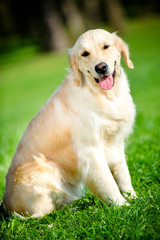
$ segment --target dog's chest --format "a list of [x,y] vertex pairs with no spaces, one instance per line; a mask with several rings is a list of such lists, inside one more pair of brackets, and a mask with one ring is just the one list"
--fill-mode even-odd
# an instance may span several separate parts
[[129,97],[128,102],[124,102],[123,99],[114,99],[116,100],[111,102],[107,101],[105,106],[97,108],[98,109],[85,109],[85,111],[81,116],[81,122],[79,130],[79,133],[82,140],[87,143],[99,143],[101,140],[106,142],[110,142],[110,143],[119,137],[124,138],[130,133],[134,120],[135,112],[133,103],[131,97],[130,99]]

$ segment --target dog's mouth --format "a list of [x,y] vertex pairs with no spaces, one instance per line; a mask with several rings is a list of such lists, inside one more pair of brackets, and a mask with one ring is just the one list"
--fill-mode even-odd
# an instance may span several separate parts
[[114,85],[115,80],[114,82],[114,80],[116,75],[116,71],[114,69],[114,72],[110,75],[104,76],[98,79],[99,78],[94,78],[95,80],[103,90],[110,90]]

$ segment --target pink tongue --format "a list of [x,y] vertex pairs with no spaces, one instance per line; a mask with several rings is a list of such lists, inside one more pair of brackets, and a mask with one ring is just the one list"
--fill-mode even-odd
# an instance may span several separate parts
[[114,83],[113,77],[114,76],[110,75],[99,79],[99,86],[104,90],[108,90],[112,88]]

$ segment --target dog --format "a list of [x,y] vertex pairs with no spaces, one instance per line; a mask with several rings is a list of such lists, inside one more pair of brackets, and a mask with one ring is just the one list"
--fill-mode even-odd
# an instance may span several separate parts
[[93,194],[100,198],[105,202],[121,205],[127,204],[127,196],[136,197],[136,194],[132,186],[131,180],[125,157],[125,140],[132,131],[136,114],[135,107],[130,92],[128,81],[125,73],[121,65],[121,55],[125,63],[130,69],[134,68],[133,64],[129,57],[129,51],[128,47],[124,41],[114,33],[110,33],[101,29],[87,31],[78,38],[73,48],[69,50],[69,56],[70,68],[64,82],[53,94],[35,117],[30,122],[16,150],[6,177],[6,190],[3,201],[6,210],[31,217],[42,217],[46,214],[50,213],[56,209],[77,199],[81,196],[84,184]]

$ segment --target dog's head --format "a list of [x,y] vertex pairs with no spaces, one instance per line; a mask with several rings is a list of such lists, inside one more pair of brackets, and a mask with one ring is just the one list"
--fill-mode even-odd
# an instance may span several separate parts
[[124,60],[126,64],[129,68],[134,68],[133,64],[129,57],[129,51],[127,46],[125,42],[119,37],[114,33],[110,33],[104,30],[99,29],[93,30],[88,31],[81,35],[75,44],[73,48],[69,50],[69,57],[70,63],[74,73],[74,82],[77,87],[82,85],[82,75],[84,75],[85,79],[89,79],[92,84],[97,85],[103,90],[107,90],[111,89],[114,85],[115,79],[120,73],[120,60],[122,55]]

